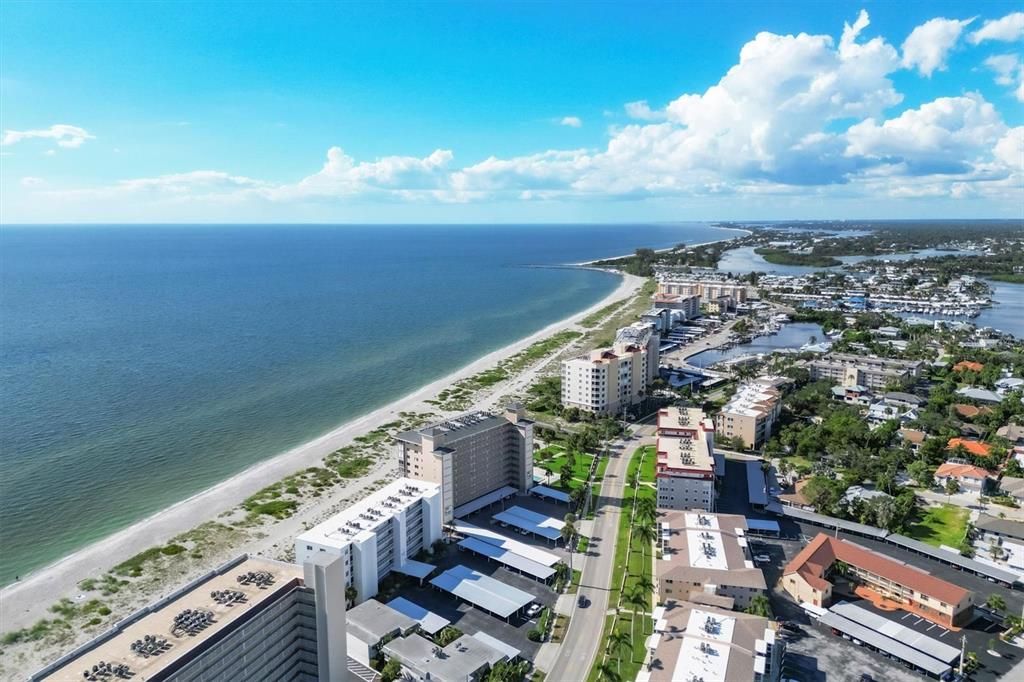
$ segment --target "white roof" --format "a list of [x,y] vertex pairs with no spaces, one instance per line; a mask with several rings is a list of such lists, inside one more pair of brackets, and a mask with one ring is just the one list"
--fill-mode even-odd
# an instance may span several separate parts
[[553,566],[559,562],[558,556],[539,548],[502,535],[488,528],[481,527],[464,521],[454,521],[451,525],[454,532],[465,537],[475,537],[489,543],[510,551],[546,566]]
[[484,632],[480,631],[469,636],[478,640],[504,654],[511,660],[520,655],[520,650]]
[[537,485],[532,488],[530,492],[541,496],[546,497],[565,503],[570,502],[570,495],[564,492],[542,485]]
[[469,537],[462,540],[457,544],[461,547],[491,559],[541,580],[546,580],[555,574],[554,569],[512,552],[474,537]]
[[457,565],[431,580],[432,585],[449,592],[491,613],[507,618],[534,600],[534,596],[462,565]]
[[693,609],[690,613],[683,641],[674,670],[688,673],[700,678],[705,682],[727,682],[727,672],[729,659],[732,649],[730,645],[735,627],[735,619],[697,609]]
[[423,498],[440,492],[440,485],[434,483],[406,478],[399,478],[332,517],[298,536],[295,543],[307,543],[340,549],[355,541],[362,541],[370,538],[382,524],[405,510]]
[[449,620],[403,597],[397,597],[386,603],[389,607],[417,621],[422,629],[429,634],[433,635],[451,623]]
[[561,529],[565,526],[564,522],[517,506],[513,506],[505,511],[494,515],[494,519],[522,529],[548,539],[555,540],[561,537]]

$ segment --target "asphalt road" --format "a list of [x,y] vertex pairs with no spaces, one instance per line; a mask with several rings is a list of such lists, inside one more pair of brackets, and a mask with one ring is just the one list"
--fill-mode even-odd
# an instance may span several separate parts
[[609,587],[612,574],[616,539],[620,516],[628,462],[633,452],[642,445],[653,444],[653,427],[645,426],[638,429],[638,434],[629,440],[616,442],[611,450],[600,497],[598,498],[592,534],[578,592],[591,602],[587,607],[581,608],[574,604],[568,631],[560,647],[559,655],[545,679],[572,682],[584,680],[602,643],[602,633],[608,609]]

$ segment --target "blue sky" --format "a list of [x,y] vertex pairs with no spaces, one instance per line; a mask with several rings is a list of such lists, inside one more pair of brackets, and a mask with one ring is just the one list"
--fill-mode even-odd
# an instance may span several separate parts
[[865,2],[563,3],[197,3],[9,2],[0,3],[0,220],[7,222],[325,221],[376,222],[602,221],[854,217],[1020,217],[1024,203],[1024,72],[1020,66],[1024,19],[1016,3]]

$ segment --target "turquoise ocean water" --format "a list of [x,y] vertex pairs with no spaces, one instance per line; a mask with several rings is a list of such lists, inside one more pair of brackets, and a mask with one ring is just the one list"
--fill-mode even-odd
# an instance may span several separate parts
[[658,247],[726,238],[737,233],[692,223],[672,225],[569,226],[41,226],[0,228],[0,583],[6,583],[278,453],[302,443],[443,376],[477,358],[597,302],[616,287],[619,279],[603,273],[550,266],[622,254],[639,246]]

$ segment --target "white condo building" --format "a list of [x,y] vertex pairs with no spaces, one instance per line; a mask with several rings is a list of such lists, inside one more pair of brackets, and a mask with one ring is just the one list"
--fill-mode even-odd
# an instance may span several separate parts
[[413,559],[422,549],[427,549],[442,536],[442,492],[439,484],[405,478],[400,478],[331,518],[298,536],[295,542],[295,561],[302,564],[323,552],[344,558],[346,583],[357,590],[356,603],[361,602],[377,594],[379,581],[392,571],[417,574],[423,565]]
[[651,324],[641,323],[620,329],[611,348],[599,349],[566,361],[562,362],[562,387],[561,400],[564,407],[571,407],[601,415],[612,415],[619,414],[644,400],[648,385],[658,376],[660,337]]
[[700,509],[706,511],[715,511],[715,495],[716,465],[713,448],[714,424],[700,409],[673,406],[659,410],[658,417],[657,459],[656,469],[657,485],[657,507],[671,509]]

